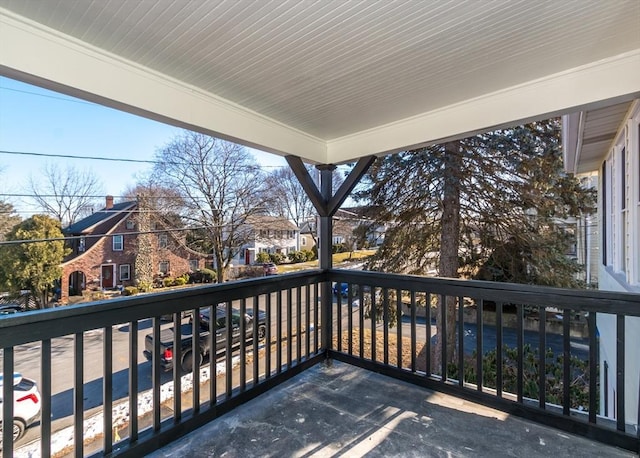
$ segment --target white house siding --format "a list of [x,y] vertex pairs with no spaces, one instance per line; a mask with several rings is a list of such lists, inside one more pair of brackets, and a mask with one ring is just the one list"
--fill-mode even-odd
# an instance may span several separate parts
[[[621,125],[617,135],[600,168],[600,182],[599,205],[601,217],[599,227],[602,245],[599,272],[599,289],[612,291],[640,293],[640,99],[631,106],[630,114]],[[617,396],[615,383],[616,379],[616,316],[607,314],[597,314],[597,325],[600,336],[600,406],[601,414],[611,418],[617,418],[615,401]],[[640,318],[627,317],[625,321],[625,422],[633,433],[637,432],[638,424],[638,410],[640,391]],[[608,405],[605,412],[605,394],[608,400]],[[608,386],[604,386],[605,376],[608,378]],[[605,362],[607,371],[605,375]]]

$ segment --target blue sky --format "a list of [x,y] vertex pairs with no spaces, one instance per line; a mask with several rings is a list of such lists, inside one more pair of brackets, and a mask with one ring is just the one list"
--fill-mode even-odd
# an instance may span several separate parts
[[[178,128],[129,114],[6,78],[0,76],[0,151],[119,158],[152,159],[156,149],[161,148],[182,130]],[[0,200],[10,201],[22,215],[34,210],[23,199],[9,197],[5,194],[20,194],[26,191],[26,183],[30,174],[37,178],[41,173],[42,166],[49,161],[65,168],[67,164],[79,169],[92,171],[102,183],[105,194],[119,195],[150,168],[151,164],[39,157],[0,153],[0,195]],[[283,158],[263,152],[252,150],[257,160],[262,164],[269,167],[287,165]]]

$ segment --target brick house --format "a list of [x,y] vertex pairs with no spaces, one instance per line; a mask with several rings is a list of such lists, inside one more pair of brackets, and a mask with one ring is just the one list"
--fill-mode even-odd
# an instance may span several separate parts
[[151,218],[151,226],[149,231],[141,231],[138,226],[138,204],[135,200],[114,204],[112,196],[107,196],[104,208],[64,229],[63,232],[68,239],[68,245],[72,250],[62,264],[61,291],[61,302],[67,302],[70,296],[80,296],[85,291],[109,290],[136,284],[135,266],[138,255],[139,239],[142,233],[146,233],[151,244],[150,257],[154,278],[182,275],[205,267],[206,255],[190,249],[185,244],[180,233],[173,232],[164,220],[157,217]]

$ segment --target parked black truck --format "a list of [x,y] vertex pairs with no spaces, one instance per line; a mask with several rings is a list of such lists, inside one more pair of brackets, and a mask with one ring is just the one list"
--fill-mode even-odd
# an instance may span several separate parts
[[[245,320],[245,341],[252,341],[254,327],[253,320],[253,310],[247,310],[243,318],[239,310],[234,308],[230,318],[232,333],[230,337],[232,347],[238,346],[241,338],[241,319]],[[174,327],[164,329],[160,333],[160,367],[167,372],[173,369],[174,361]],[[183,371],[191,372],[193,368],[192,328],[192,318],[188,324],[181,324],[181,356],[180,365]],[[200,332],[198,338],[198,346],[197,353],[200,363],[210,354],[209,340],[210,318],[210,307],[200,308]],[[216,353],[224,352],[227,347],[228,334],[227,329],[227,313],[226,306],[220,304],[216,309],[216,334],[215,339]],[[259,310],[257,332],[259,340],[263,340],[266,334],[266,314]],[[148,360],[152,360],[154,342],[152,333],[146,335],[144,355]]]

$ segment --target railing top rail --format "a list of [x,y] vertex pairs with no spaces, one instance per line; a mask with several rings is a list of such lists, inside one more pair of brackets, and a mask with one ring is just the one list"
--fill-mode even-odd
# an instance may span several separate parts
[[309,270],[303,272],[194,287],[186,289],[105,300],[44,310],[37,310],[7,316],[0,319],[0,348],[4,348],[44,339],[57,337],[156,316],[175,313],[177,304],[180,311],[184,311],[223,302],[246,298],[315,283],[326,280],[326,274],[318,270]]
[[596,312],[640,316],[640,294],[594,290],[582,290],[530,285],[447,278],[426,277],[368,271],[361,271],[338,269],[331,269],[328,273],[330,281],[351,283],[388,288],[474,298],[498,302],[567,308],[578,311]]

